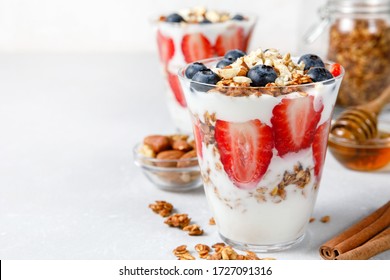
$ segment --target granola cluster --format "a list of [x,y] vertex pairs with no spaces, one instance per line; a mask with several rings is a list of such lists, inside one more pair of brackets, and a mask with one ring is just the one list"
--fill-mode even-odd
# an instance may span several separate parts
[[[178,11],[178,14],[183,18],[183,22],[191,24],[204,23],[218,23],[225,22],[234,18],[230,13],[223,11],[212,10],[202,6],[185,9]],[[163,22],[166,21],[167,16],[163,15],[158,20]]]
[[385,87],[390,84],[390,24],[383,19],[355,19],[347,18],[336,20],[330,29],[328,56],[330,60],[336,61],[343,65],[345,69],[345,75],[338,95],[337,104],[344,106],[350,106],[364,104],[378,96]]
[[192,219],[188,217],[188,214],[174,214],[170,216],[163,222],[166,224],[172,227],[177,227],[183,229],[188,226],[191,220]]
[[[223,243],[217,243],[211,246],[211,247],[205,244],[199,244],[195,245],[194,249],[198,254],[199,259],[211,260],[274,260],[274,258],[259,258],[254,252],[250,251],[246,251],[245,254],[240,254],[231,247]],[[188,250],[186,245],[181,245],[173,250],[174,255],[180,260],[196,260],[195,256]]]
[[180,213],[176,213],[172,214],[174,208],[172,204],[168,202],[162,200],[158,200],[153,204],[149,204],[149,208],[154,212],[165,218],[164,223],[171,227],[176,227],[188,232],[189,235],[192,236],[203,235],[203,230],[199,225],[195,224],[191,224],[191,218],[186,214]]
[[310,182],[311,178],[310,169],[308,168],[304,169],[300,163],[294,166],[294,170],[291,172],[286,170],[283,175],[283,177],[280,183],[272,190],[271,195],[272,196],[279,196],[283,201],[286,197],[286,193],[285,188],[286,187],[290,185],[294,185],[298,188],[300,189],[304,189],[306,185]]
[[171,203],[164,201],[159,200],[154,203],[155,204],[150,204],[149,207],[154,212],[162,216],[162,217],[166,217],[172,214],[173,206]]
[[[258,96],[265,94],[276,96],[287,94],[293,92],[301,92],[295,86],[314,82],[308,72],[303,61],[296,63],[289,53],[282,55],[277,49],[268,49],[266,50],[258,49],[246,55],[238,58],[231,64],[221,68],[216,67],[211,69],[221,79],[216,83],[216,87],[212,88],[209,92],[217,92],[232,96],[243,96],[254,95]],[[277,76],[275,80],[266,84],[264,87],[254,87],[251,78],[247,76],[250,69],[260,65],[272,67]]]

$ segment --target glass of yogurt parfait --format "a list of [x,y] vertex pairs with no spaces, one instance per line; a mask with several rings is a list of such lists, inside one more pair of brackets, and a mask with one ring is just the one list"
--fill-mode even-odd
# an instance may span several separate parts
[[226,54],[235,56],[236,60],[229,65],[220,65],[224,58],[214,58],[190,64],[179,71],[179,76],[192,119],[198,155],[206,196],[221,237],[228,244],[238,249],[265,252],[282,250],[300,242],[303,238],[316,200],[326,153],[329,129],[334,107],[344,72],[343,68],[337,63],[324,62],[316,55],[308,54],[296,59],[287,54],[283,55],[274,49],[263,50],[259,49],[245,56],[234,50]]
[[183,10],[167,15],[161,16],[153,20],[153,24],[156,36],[161,68],[165,79],[166,85],[165,89],[167,106],[172,120],[175,126],[180,132],[187,133],[192,131],[191,120],[187,108],[186,101],[177,76],[178,70],[190,62],[213,57],[222,56],[228,49],[238,49],[243,51],[247,50],[251,35],[256,22],[256,16],[210,10],[203,7],[198,7],[190,9]]

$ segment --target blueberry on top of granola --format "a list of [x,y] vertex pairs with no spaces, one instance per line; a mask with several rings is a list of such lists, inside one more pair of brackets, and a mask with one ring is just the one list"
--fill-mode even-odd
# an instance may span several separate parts
[[[297,62],[292,59],[289,53],[282,55],[277,49],[267,49],[263,51],[259,49],[248,54],[235,50],[228,51],[225,55],[214,67],[205,72],[203,68],[201,74],[197,75],[197,72],[192,78],[191,87],[196,90],[206,92],[213,88],[214,86],[199,85],[197,82],[215,85],[217,89],[222,87],[237,88],[241,89],[242,93],[234,92],[238,95],[247,95],[254,91],[254,87],[279,88],[287,86],[305,84],[316,82],[320,82],[337,77],[340,73],[333,73],[328,70],[321,58],[316,55],[310,54],[306,54],[300,57]],[[194,63],[188,66],[192,71],[196,71]]]
[[171,13],[173,14],[168,15],[165,20],[167,22],[181,22],[185,21],[183,17],[180,15],[176,13]]
[[[192,80],[198,83],[191,83],[191,86],[195,89],[199,91],[207,91],[212,88],[211,87],[203,84],[215,85],[220,79],[220,78],[216,73],[209,69],[206,70],[201,70],[196,73],[193,77]],[[199,84],[199,83],[203,83],[201,84]]]
[[319,56],[312,54],[304,54],[306,55],[302,55],[298,61],[298,63],[299,63],[303,62],[305,65],[304,70],[308,70],[313,67],[320,67],[324,68],[325,66],[323,62]]
[[319,82],[334,78],[331,72],[325,68],[317,67],[311,67],[307,73],[307,74],[312,80],[314,82]]
[[202,63],[198,62],[194,62],[186,68],[185,72],[185,76],[190,79],[192,79],[194,75],[198,72],[202,70],[207,70],[208,68]]

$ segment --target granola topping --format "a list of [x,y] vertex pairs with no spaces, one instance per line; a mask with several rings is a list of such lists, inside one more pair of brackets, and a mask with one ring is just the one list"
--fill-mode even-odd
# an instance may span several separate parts
[[278,75],[274,83],[267,84],[266,86],[277,86],[275,87],[302,84],[312,82],[311,78],[304,73],[304,63],[295,63],[292,59],[290,53],[284,55],[280,54],[278,50],[274,49],[268,49],[264,51],[262,49],[258,49],[243,57],[237,59],[234,63],[221,69],[217,68],[211,69],[223,79],[216,84],[221,86],[244,87],[249,87],[252,82],[251,79],[245,76],[252,67],[259,65],[263,65],[272,66]]
[[[232,20],[234,15],[233,16],[229,13],[224,11],[219,11],[205,8],[204,6],[192,7],[194,8],[183,9],[177,12],[183,19],[181,22],[183,24],[188,24],[211,23],[218,23],[225,22],[229,20]],[[161,15],[159,21],[165,22],[169,16]],[[246,17],[243,17],[243,20],[246,20]]]

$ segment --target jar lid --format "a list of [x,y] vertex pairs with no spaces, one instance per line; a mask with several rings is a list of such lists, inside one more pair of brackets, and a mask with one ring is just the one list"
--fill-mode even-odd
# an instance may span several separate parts
[[326,9],[329,14],[340,13],[351,13],[366,14],[381,13],[385,13],[390,12],[390,0],[328,0],[326,7]]

